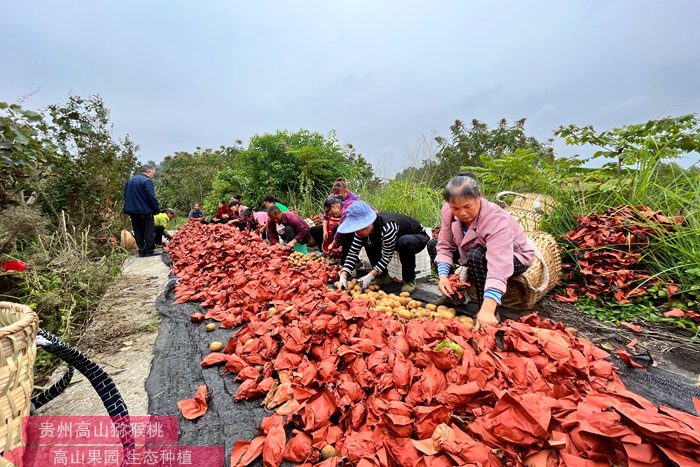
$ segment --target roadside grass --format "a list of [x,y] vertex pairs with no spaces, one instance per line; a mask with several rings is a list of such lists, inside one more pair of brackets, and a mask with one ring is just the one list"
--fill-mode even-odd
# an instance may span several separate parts
[[[13,252],[13,256],[21,258],[27,263],[27,269],[16,276],[11,299],[29,306],[37,313],[40,319],[40,326],[69,343],[76,344],[80,338],[108,287],[119,274],[126,255],[125,251],[118,247],[99,248],[94,242],[92,234],[87,230],[70,233],[65,231],[48,235],[40,235],[34,239],[23,244],[18,251]],[[40,351],[35,364],[35,373],[39,382],[48,375],[58,362],[50,355]]]

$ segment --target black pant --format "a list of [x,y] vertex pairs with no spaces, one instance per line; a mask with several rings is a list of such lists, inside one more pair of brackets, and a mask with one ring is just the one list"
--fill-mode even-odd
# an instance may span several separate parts
[[[429,240],[428,235],[424,232],[414,234],[410,234],[399,236],[396,241],[395,250],[399,253],[399,257],[402,267],[402,278],[404,282],[414,282],[416,275],[416,254],[423,250],[426,246]],[[376,265],[381,258],[381,243],[378,245],[373,245],[365,248],[369,259],[372,266]]]
[[313,239],[318,247],[321,249],[323,242],[323,226],[321,225],[315,225],[309,229],[310,234]]
[[155,226],[154,244],[157,245],[163,245],[163,235],[166,229],[162,226]]
[[[311,237],[313,238],[320,250],[323,244],[323,228],[322,224],[317,226],[314,226],[309,229]],[[329,233],[330,238],[333,239],[337,230],[338,226],[336,225]]]
[[[435,238],[431,238],[426,246],[430,259],[432,271],[437,271],[437,267],[435,261],[437,254],[437,246],[438,240]],[[455,251],[453,252],[452,259],[453,264],[459,264],[460,260],[459,248],[455,248]]]
[[155,228],[154,219],[152,214],[130,214],[135,239],[138,250],[140,256],[152,255],[154,251]]
[[341,264],[344,264],[348,254],[353,242],[354,237],[354,233],[350,233],[348,234],[341,234],[341,240],[340,238],[341,248]]
[[296,236],[297,235],[292,226],[288,225],[286,225],[282,234],[278,232],[278,237],[279,237],[285,242],[283,243],[288,243],[292,241]]
[[[469,250],[465,265],[468,271],[468,280],[475,286],[477,303],[481,303],[483,300],[484,292],[488,269],[486,255],[486,249],[482,246],[477,246]],[[514,272],[513,276],[519,275],[525,272],[529,267],[524,265],[515,257],[513,257]]]

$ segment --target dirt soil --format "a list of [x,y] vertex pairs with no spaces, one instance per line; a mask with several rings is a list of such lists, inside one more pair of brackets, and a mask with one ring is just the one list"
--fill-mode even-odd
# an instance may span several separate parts
[[[124,399],[131,415],[147,415],[148,399],[144,384],[150,371],[153,352],[153,346],[159,330],[160,316],[155,307],[155,300],[161,293],[168,279],[169,269],[162,261],[160,256],[145,258],[130,258],[125,261],[121,275],[106,293],[78,348],[110,374]],[[39,415],[108,415],[102,402],[87,379],[76,371],[71,386],[62,394],[39,410]],[[51,385],[65,373],[65,365],[58,368],[50,378]]]

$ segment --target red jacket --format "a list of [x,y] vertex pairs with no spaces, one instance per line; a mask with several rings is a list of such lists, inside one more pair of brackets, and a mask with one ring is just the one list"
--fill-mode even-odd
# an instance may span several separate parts
[[226,205],[218,208],[215,217],[217,219],[221,219],[224,215],[228,215],[230,217],[232,216],[232,212],[230,208]]

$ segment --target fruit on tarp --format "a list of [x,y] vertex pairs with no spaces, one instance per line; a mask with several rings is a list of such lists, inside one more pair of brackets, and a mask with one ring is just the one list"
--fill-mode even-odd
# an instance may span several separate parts
[[[292,267],[279,249],[267,247],[256,238],[223,226],[188,226],[183,227],[170,246],[174,269],[182,278],[175,291],[181,301],[204,300],[208,316],[230,326],[243,325],[229,339],[223,352],[206,355],[201,366],[224,365],[223,371],[241,380],[235,400],[264,399],[266,409],[276,412],[262,421],[259,438],[233,446],[232,465],[246,465],[262,455],[265,465],[278,465],[291,443],[290,458],[309,452],[308,462],[313,462],[328,443],[339,452],[321,465],[337,465],[340,459],[351,465],[521,465],[536,452],[549,449],[555,462],[579,465],[597,461],[626,465],[637,462],[690,465],[700,456],[700,418],[656,406],[625,389],[605,352],[566,330],[563,324],[541,319],[535,314],[476,332],[459,319],[443,319],[433,316],[405,321],[375,309],[370,296],[326,289],[325,283],[336,278],[320,263],[312,262],[302,268]],[[446,340],[462,349],[461,358],[451,345],[438,348]],[[284,444],[283,427],[293,436]],[[269,314],[271,305],[279,312]]]

